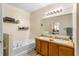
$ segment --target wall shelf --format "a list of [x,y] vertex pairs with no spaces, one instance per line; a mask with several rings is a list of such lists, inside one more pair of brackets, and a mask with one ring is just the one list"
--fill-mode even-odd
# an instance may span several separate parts
[[3,17],[3,22],[10,23],[18,24],[19,22],[19,20],[15,20],[14,18],[8,17]]
[[28,30],[30,28],[28,27],[23,27],[25,26],[21,27],[18,26],[18,30]]

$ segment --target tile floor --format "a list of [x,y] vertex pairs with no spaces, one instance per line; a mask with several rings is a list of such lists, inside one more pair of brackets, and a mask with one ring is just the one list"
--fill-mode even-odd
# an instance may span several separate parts
[[39,54],[34,50],[33,50],[27,53],[25,53],[27,54],[23,56],[42,56]]

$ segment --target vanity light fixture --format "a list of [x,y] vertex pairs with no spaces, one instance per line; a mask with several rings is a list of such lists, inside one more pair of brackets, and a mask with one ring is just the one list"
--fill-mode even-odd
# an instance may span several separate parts
[[58,9],[51,11],[47,13],[47,16],[52,15],[56,15],[54,14],[60,13],[64,10],[62,9]]

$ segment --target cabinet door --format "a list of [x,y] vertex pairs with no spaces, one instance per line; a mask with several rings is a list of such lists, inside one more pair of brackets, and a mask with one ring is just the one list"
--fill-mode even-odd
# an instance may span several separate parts
[[36,39],[36,50],[39,54],[40,52],[40,40]]
[[48,42],[44,41],[41,41],[41,54],[47,56],[48,54]]
[[72,48],[61,46],[59,46],[59,56],[73,56],[74,54],[74,49]]
[[58,56],[58,45],[51,43],[49,43],[49,56]]

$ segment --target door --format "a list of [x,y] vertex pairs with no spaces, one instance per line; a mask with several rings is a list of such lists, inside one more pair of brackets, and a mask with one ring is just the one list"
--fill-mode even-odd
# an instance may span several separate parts
[[49,56],[58,56],[58,51],[59,53],[58,49],[58,45],[57,45],[53,43],[49,43]]
[[48,56],[48,42],[46,41],[42,41],[41,39],[41,54],[47,56]]
[[5,56],[9,56],[9,35],[5,33],[3,35],[3,49],[4,47],[3,52],[4,57]]
[[0,56],[4,55],[3,54],[3,44],[2,33],[2,4],[0,2]]

